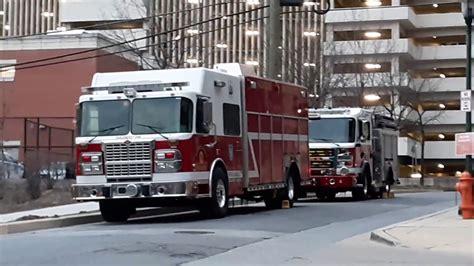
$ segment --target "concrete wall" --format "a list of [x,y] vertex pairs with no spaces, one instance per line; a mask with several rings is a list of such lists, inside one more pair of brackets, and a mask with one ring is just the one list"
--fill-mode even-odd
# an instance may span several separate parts
[[[433,178],[429,177],[431,178],[425,178],[424,183],[425,187],[430,187],[444,189],[454,189],[457,182],[458,182],[458,178],[456,177],[437,177]],[[400,178],[400,185],[397,186],[401,187],[420,186],[420,179],[416,178]]]

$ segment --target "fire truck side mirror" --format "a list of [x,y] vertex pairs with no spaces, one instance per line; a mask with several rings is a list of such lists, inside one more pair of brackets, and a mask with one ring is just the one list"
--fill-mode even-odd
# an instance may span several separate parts
[[205,128],[207,132],[208,133],[209,133],[212,127],[213,123],[212,106],[212,102],[208,101],[205,101],[203,104],[203,128]]

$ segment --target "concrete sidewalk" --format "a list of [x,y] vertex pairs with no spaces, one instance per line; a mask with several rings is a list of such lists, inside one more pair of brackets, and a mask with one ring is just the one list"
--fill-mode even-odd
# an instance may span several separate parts
[[404,222],[380,229],[372,232],[371,239],[393,246],[403,247],[413,249],[437,251],[470,256],[474,256],[474,220],[464,220],[457,214],[458,208],[452,208],[447,210],[416,219]]
[[[400,223],[381,229],[376,229],[376,224],[387,218],[386,214],[363,218],[359,221],[349,221],[311,229],[293,234],[289,234],[258,242],[210,257],[185,264],[187,266],[201,266],[222,265],[223,261],[239,262],[232,265],[374,265],[473,265],[474,259],[474,226],[473,221],[463,221],[457,214],[457,208],[451,208],[443,211]],[[372,233],[385,233],[388,241],[395,241],[392,246],[384,245],[371,241],[371,233],[363,233],[374,230]],[[350,227],[359,227],[360,235],[350,237],[341,228]],[[336,241],[330,245],[319,245],[322,237],[330,238]],[[404,214],[398,212],[402,222]]]
[[0,224],[10,223],[18,220],[19,219],[27,217],[40,219],[45,218],[51,218],[67,216],[85,213],[98,212],[99,210],[99,206],[97,202],[86,202],[84,203],[79,203],[59,206],[46,208],[13,213],[5,214],[0,215]]

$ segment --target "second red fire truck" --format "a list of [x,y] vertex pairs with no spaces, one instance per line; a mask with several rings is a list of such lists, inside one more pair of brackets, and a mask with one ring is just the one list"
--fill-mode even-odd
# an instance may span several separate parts
[[316,192],[317,197],[323,199],[332,199],[340,192],[352,192],[353,198],[360,200],[368,198],[377,198],[382,196],[398,178],[398,128],[394,120],[388,117],[374,113],[373,111],[359,108],[336,108],[332,109],[309,109],[309,138],[311,174],[313,178],[313,184],[305,187],[306,191]]
[[102,215],[106,221],[126,221],[140,206],[168,206],[178,204],[195,204],[200,211],[207,216],[216,218],[226,216],[230,198],[237,197],[265,202],[268,207],[279,208],[285,200],[291,206],[296,199],[300,188],[310,183],[308,151],[308,122],[306,88],[257,77],[249,69],[237,64],[221,64],[212,69],[197,68],[193,69],[158,70],[115,73],[99,73],[95,75],[92,84],[79,99],[77,122],[77,182],[72,189],[74,199],[82,201],[99,201]]

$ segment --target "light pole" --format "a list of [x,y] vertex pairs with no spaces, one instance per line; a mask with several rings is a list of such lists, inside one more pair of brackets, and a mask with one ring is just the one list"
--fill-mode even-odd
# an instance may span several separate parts
[[[462,5],[462,9],[466,24],[467,25],[466,40],[467,57],[466,59],[467,63],[466,70],[466,90],[471,92],[472,88],[472,30],[472,26],[474,11],[474,0],[463,0]],[[471,122],[472,116],[471,111],[466,113],[466,132],[472,132],[472,120]],[[472,172],[472,156],[467,154],[466,159],[466,171]]]

